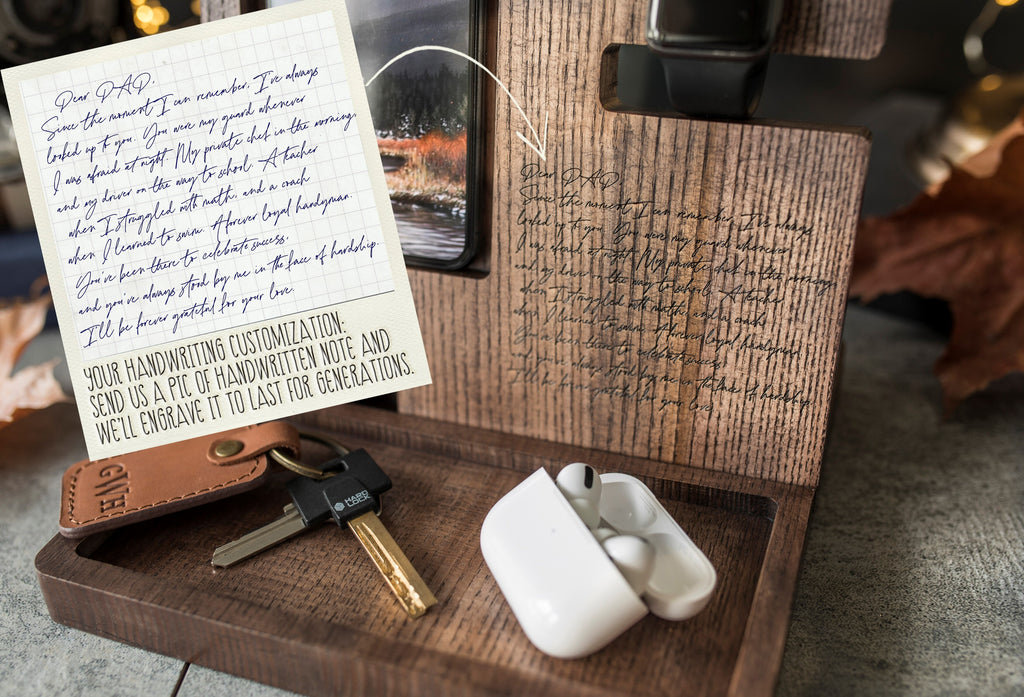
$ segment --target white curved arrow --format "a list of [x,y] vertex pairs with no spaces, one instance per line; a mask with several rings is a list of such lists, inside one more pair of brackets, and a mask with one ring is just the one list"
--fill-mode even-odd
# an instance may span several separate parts
[[533,142],[517,130],[516,135],[538,155],[542,160],[546,161],[546,145],[548,125],[548,116],[545,112],[544,136],[542,140],[521,106],[504,84],[484,65],[472,57],[460,51],[448,47],[432,45],[423,45],[405,51],[386,62],[365,84],[366,88],[382,73],[396,62],[414,53],[425,51],[440,51],[450,53],[464,58],[480,68],[496,82],[507,95],[522,117],[527,124],[533,137]]

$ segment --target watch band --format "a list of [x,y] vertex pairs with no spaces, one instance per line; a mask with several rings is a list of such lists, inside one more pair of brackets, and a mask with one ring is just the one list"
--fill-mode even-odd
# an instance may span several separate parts
[[748,118],[756,109],[764,82],[767,64],[767,54],[754,59],[713,59],[678,57],[662,54],[658,56],[663,68],[670,102],[677,111],[690,116],[716,118]]
[[63,476],[59,526],[62,536],[75,538],[156,517],[216,500],[257,487],[268,473],[268,451],[278,447],[296,455],[299,451],[299,434],[295,428],[284,422],[276,421],[156,447],[95,461],[82,461],[71,466]]

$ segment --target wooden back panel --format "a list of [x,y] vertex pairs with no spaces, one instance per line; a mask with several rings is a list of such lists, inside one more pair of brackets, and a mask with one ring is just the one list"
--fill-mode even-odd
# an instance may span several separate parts
[[788,0],[785,5],[783,17],[773,50],[780,53],[854,59],[868,59],[877,56],[883,45],[891,0]]
[[608,451],[800,484],[817,484],[842,323],[853,238],[869,148],[864,133],[755,124],[729,124],[611,113],[600,105],[602,51],[611,44],[641,42],[645,0],[574,3],[533,0],[498,7],[495,72],[521,104],[540,135],[548,118],[546,161],[524,144],[516,133],[530,137],[529,125],[501,90],[495,100],[490,272],[481,278],[414,270],[410,274],[435,384],[400,394],[399,409],[406,413]]

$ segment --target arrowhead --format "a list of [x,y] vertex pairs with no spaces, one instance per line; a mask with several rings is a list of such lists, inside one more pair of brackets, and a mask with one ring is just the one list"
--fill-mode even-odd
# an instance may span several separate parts
[[512,103],[529,126],[533,139],[529,139],[517,130],[516,135],[538,155],[542,160],[546,161],[546,148],[548,124],[548,116],[546,112],[543,139],[540,138],[522,107],[512,94],[496,75],[476,59],[462,52],[448,47],[431,45],[423,45],[406,50],[388,61],[364,84],[368,87],[383,72],[396,62],[414,53],[422,51],[439,51],[458,55],[472,63],[489,75],[508,96]]
[[520,132],[516,132],[517,136],[539,156],[542,160],[546,162],[546,147],[548,128],[548,115],[545,113],[545,120],[543,140],[538,137],[531,124],[531,131],[533,131],[534,138],[533,142]]

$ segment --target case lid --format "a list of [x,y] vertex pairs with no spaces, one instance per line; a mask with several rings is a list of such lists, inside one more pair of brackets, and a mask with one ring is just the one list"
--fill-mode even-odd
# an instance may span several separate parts
[[486,562],[525,633],[534,645],[550,655],[561,658],[577,658],[599,650],[648,613],[648,608],[632,589],[545,471],[541,468],[495,504],[481,526],[481,548]]

